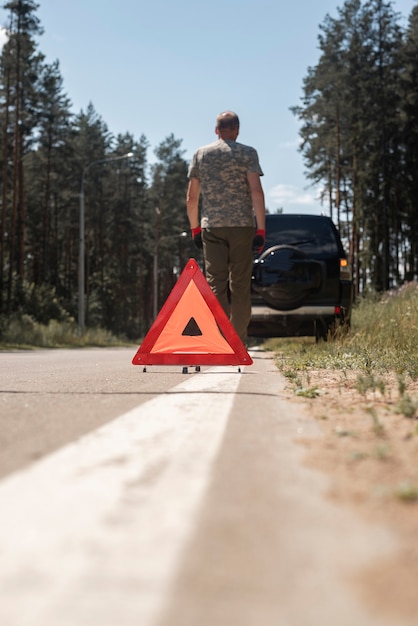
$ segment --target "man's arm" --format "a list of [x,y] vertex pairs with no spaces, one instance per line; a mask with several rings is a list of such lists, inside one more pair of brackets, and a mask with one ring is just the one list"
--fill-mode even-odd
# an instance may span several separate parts
[[200,180],[196,178],[190,178],[188,186],[186,200],[187,209],[187,213],[191,229],[199,228],[199,207],[200,185]]
[[259,174],[256,172],[248,172],[247,177],[251,195],[254,210],[256,219],[257,230],[261,230],[265,231],[265,199],[263,189],[261,183]]

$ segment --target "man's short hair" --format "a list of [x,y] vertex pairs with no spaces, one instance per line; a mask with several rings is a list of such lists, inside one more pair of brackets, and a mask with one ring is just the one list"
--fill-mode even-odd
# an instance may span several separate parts
[[230,111],[226,111],[219,114],[216,121],[216,128],[220,130],[230,129],[233,130],[239,129],[239,119],[236,113]]

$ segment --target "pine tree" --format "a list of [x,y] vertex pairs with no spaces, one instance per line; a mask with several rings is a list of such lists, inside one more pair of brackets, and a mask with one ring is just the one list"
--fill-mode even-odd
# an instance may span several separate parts
[[27,160],[27,192],[26,197],[28,229],[28,240],[31,245],[30,255],[32,263],[27,262],[31,272],[30,280],[36,284],[48,283],[60,290],[62,265],[61,251],[64,245],[63,239],[65,235],[62,226],[65,208],[64,193],[69,181],[63,177],[63,150],[70,138],[71,124],[70,101],[63,91],[63,82],[59,69],[59,64],[57,60],[51,65],[45,65],[39,78],[39,87],[37,107],[37,122],[36,133],[33,139],[36,148]]
[[[304,84],[304,105],[293,109],[303,123],[301,130],[302,150],[309,170],[308,176],[325,187],[324,196],[329,198],[331,217],[335,203],[338,227],[349,234],[350,257],[355,271],[355,280],[357,291],[368,286],[378,290],[387,288],[393,275],[397,274],[397,266],[394,256],[397,229],[396,208],[399,204],[399,76],[398,53],[402,40],[401,33],[390,5],[378,0],[371,0],[363,5],[359,0],[348,0],[338,12],[338,20],[327,17],[322,26],[319,41],[322,53],[317,66],[310,69]],[[344,208],[346,225],[341,214]]]
[[25,272],[25,230],[26,224],[24,174],[24,156],[31,138],[32,130],[36,123],[35,111],[37,94],[36,89],[38,73],[44,56],[37,52],[36,44],[34,38],[42,32],[39,21],[35,14],[38,5],[32,0],[14,0],[5,4],[4,8],[9,11],[8,40],[2,51],[0,67],[0,81],[3,91],[1,104],[2,108],[1,115],[3,126],[2,165],[3,163],[2,190],[1,263],[0,270],[2,293],[5,279],[7,283],[6,311],[11,312],[15,282],[24,280]]
[[154,290],[157,286],[157,304],[165,300],[172,288],[177,277],[177,272],[185,263],[185,250],[182,244],[181,233],[189,229],[185,207],[185,199],[187,187],[187,164],[183,157],[184,151],[181,147],[182,140],[176,139],[172,134],[158,145],[154,152],[158,160],[151,168],[152,178],[149,192],[150,202],[154,209],[154,254],[158,254],[158,276]]
[[398,273],[396,256],[397,214],[399,203],[398,191],[400,178],[399,163],[399,154],[400,138],[399,127],[400,91],[398,58],[402,40],[401,31],[396,21],[397,17],[389,4],[379,0],[370,0],[365,6],[365,19],[369,25],[369,33],[371,69],[364,95],[364,105],[368,113],[367,120],[367,142],[363,149],[363,167],[366,172],[367,188],[362,200],[367,209],[363,219],[365,236],[369,243],[371,256],[370,263],[370,280],[372,288],[380,291],[388,289],[396,278]]
[[402,145],[404,149],[403,160],[403,171],[402,188],[404,192],[402,200],[402,223],[400,228],[404,243],[403,258],[407,280],[417,279],[418,275],[418,6],[414,6],[410,16],[404,45],[400,53],[400,61],[402,69],[401,80],[401,117]]

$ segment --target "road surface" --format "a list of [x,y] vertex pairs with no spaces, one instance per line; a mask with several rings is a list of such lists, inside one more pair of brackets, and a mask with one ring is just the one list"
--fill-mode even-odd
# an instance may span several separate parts
[[349,511],[339,509],[327,497],[328,478],[304,465],[304,449],[297,439],[320,436],[314,420],[302,412],[301,406],[284,401],[284,381],[276,369],[271,355],[258,351],[251,352],[255,364],[244,368],[212,367],[183,374],[181,367],[149,367],[146,373],[130,364],[136,349],[99,349],[0,353],[0,623],[5,626],[404,626],[408,623],[372,612],[355,582],[365,568],[396,551],[396,539],[383,528],[367,525]]

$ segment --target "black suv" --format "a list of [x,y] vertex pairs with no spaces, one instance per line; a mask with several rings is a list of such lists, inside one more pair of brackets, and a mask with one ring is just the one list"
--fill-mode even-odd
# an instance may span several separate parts
[[252,281],[252,314],[248,332],[250,336],[264,337],[305,336],[314,336],[318,339],[327,339],[339,324],[349,328],[351,315],[353,296],[352,273],[338,231],[330,218],[318,215],[268,214],[266,218],[266,243],[262,252],[254,261]]

